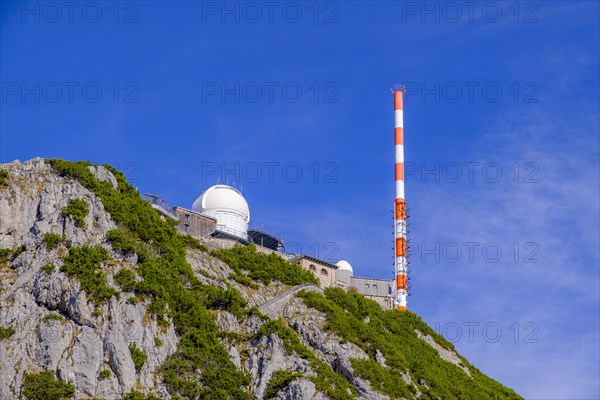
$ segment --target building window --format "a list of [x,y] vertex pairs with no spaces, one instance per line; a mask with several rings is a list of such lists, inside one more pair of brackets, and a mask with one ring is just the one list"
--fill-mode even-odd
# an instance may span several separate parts
[[184,230],[185,232],[189,232],[189,224],[184,224]]
[[327,276],[328,274],[327,270],[324,268],[322,269],[321,270],[321,274]]
[[370,286],[368,283],[365,283],[365,286],[368,290]]
[[190,215],[189,214],[185,214],[184,217],[184,221],[189,222],[190,218]]
[[311,264],[310,263],[309,268],[310,270],[315,271],[316,269],[315,265]]
[[377,284],[373,284],[373,289],[376,290],[377,288]]

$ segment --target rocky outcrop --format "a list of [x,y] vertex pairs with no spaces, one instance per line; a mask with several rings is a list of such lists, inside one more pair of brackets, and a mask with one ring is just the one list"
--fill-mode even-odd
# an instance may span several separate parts
[[464,371],[467,375],[471,376],[469,369],[463,365],[462,361],[454,351],[447,349],[443,347],[439,344],[429,335],[424,335],[421,331],[415,330],[416,333],[419,339],[423,340],[436,350],[442,359],[451,363],[455,365]]
[[259,306],[259,310],[273,319],[279,318],[284,312],[286,308],[295,298],[295,294],[302,290],[324,292],[321,288],[314,284],[308,283],[306,284],[298,285],[276,296],[270,300],[265,302]]
[[[108,304],[94,306],[80,290],[78,280],[70,279],[59,270],[67,250],[64,244],[50,250],[42,242],[45,233],[58,233],[72,246],[103,244],[113,259],[121,264],[104,266],[110,282],[114,273],[123,266],[135,267],[130,260],[111,250],[106,241],[106,232],[116,226],[98,198],[75,181],[59,176],[40,158],[23,163],[15,162],[1,166],[9,173],[11,186],[0,191],[0,248],[11,249],[24,244],[27,249],[9,264],[0,265],[0,326],[14,328],[16,333],[0,342],[0,399],[18,398],[24,373],[45,370],[56,370],[59,377],[73,382],[78,397],[93,397],[116,399],[137,386],[165,397],[169,397],[159,371],[167,356],[175,351],[178,341],[173,326],[162,328],[148,315],[145,304],[129,304],[125,295],[118,301],[114,296]],[[61,211],[74,198],[85,199],[90,213],[84,218],[88,229],[79,228],[70,217],[61,217]],[[147,360],[140,372],[136,372],[128,345],[133,342],[147,354]],[[114,187],[117,183],[115,177],[103,167],[91,167],[97,179],[109,181]],[[50,263],[56,266],[53,273],[44,272],[41,267]],[[99,379],[102,370],[110,371],[109,377]],[[155,337],[161,341],[161,346],[156,346]]]

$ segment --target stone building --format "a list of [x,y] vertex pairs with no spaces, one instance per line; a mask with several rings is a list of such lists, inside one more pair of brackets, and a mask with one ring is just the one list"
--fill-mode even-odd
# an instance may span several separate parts
[[334,264],[305,255],[303,255],[291,259],[290,261],[297,262],[304,268],[312,272],[320,281],[320,286],[324,288],[334,286],[336,286],[336,271],[338,267]]

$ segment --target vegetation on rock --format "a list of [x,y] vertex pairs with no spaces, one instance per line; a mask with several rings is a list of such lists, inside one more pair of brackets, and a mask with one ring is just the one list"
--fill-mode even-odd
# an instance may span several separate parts
[[123,291],[127,292],[131,292],[135,290],[136,286],[136,274],[132,271],[128,269],[124,268],[118,271],[114,276],[115,281],[120,287]]
[[43,319],[44,322],[47,322],[51,320],[62,321],[60,322],[65,321],[65,318],[58,314],[54,313],[51,313],[44,316]]
[[129,348],[136,371],[140,371],[144,364],[145,364],[147,357],[146,353],[143,351],[138,347],[137,348],[137,343],[134,342],[129,344]]
[[99,245],[93,247],[84,245],[85,246],[70,248],[68,256],[64,259],[64,263],[60,270],[70,277],[75,277],[80,281],[81,289],[87,293],[88,297],[98,305],[109,300],[113,296],[120,298],[119,292],[115,289],[109,286],[105,275],[101,268],[101,263],[109,259],[108,253],[106,249]]
[[69,382],[65,382],[56,378],[54,371],[43,371],[39,373],[25,373],[23,378],[22,391],[23,396],[29,400],[60,400],[73,397],[75,393],[74,386]]
[[15,259],[26,250],[26,246],[24,244],[14,249],[0,249],[0,263],[11,262]]
[[40,268],[41,270],[42,271],[49,275],[50,275],[54,272],[56,268],[54,264],[50,263],[49,263],[47,264],[46,264]]
[[284,388],[292,382],[300,377],[304,376],[302,373],[294,372],[287,370],[278,370],[274,371],[272,376],[265,391],[264,396],[265,399],[271,399],[275,397],[280,390]]
[[[384,310],[375,302],[357,293],[351,293],[339,288],[326,288],[324,294],[306,291],[299,292],[297,296],[303,298],[306,305],[324,312],[327,316],[326,328],[336,333],[343,339],[359,346],[369,355],[369,359],[353,359],[352,364],[356,374],[369,381],[373,388],[393,398],[413,398],[408,386],[399,378],[400,374],[408,372],[422,394],[421,399],[449,398],[468,399],[516,399],[520,398],[515,392],[483,374],[461,357],[462,364],[469,369],[471,376],[467,375],[461,368],[447,361],[442,360],[436,350],[417,336],[415,330],[433,337],[436,342],[447,349],[454,350],[454,346],[435,332],[415,314],[409,311]],[[386,359],[386,368],[382,367],[374,358],[378,349]],[[427,386],[418,383],[423,381]]]
[[48,249],[51,250],[55,249],[58,245],[64,241],[64,237],[56,233],[46,233],[42,238],[42,243],[45,244]]
[[296,332],[291,328],[282,320],[269,320],[261,326],[255,336],[259,337],[263,335],[277,334],[282,341],[285,349],[290,354],[295,353],[300,357],[306,359],[316,375],[307,377],[315,384],[317,390],[322,391],[329,399],[336,400],[353,399],[357,396],[354,388],[344,379],[332,370],[330,366],[318,359],[312,351],[302,344]]
[[120,399],[121,400],[159,400],[161,399],[151,394],[147,395],[135,390],[132,390],[132,391]]
[[64,208],[61,213],[61,216],[65,218],[69,216],[72,217],[78,227],[85,228],[87,225],[84,218],[88,215],[89,211],[87,203],[84,199],[72,199],[69,204],[69,205]]
[[285,260],[280,256],[273,253],[268,255],[257,251],[255,245],[244,246],[238,244],[230,249],[221,249],[213,250],[211,254],[219,258],[228,264],[237,274],[236,279],[241,280],[244,275],[243,271],[248,271],[247,276],[253,280],[259,280],[266,284],[276,280],[291,286],[307,283],[311,283],[318,284],[319,282],[313,273],[304,269],[299,265]]
[[11,337],[15,332],[15,330],[12,326],[6,327],[4,327],[0,326],[0,340],[7,339]]
[[0,170],[0,187],[8,187],[10,183],[9,182],[8,177],[8,172],[5,170]]
[[108,231],[106,235],[108,240],[111,242],[111,246],[116,250],[119,250],[125,252],[134,252],[136,249],[135,245],[135,241],[127,236],[122,230],[118,229],[115,229]]

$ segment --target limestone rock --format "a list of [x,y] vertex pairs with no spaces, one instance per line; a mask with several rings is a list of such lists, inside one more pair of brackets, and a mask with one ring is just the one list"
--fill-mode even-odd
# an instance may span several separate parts
[[[133,305],[128,303],[123,295],[120,301],[113,297],[108,304],[96,306],[89,302],[76,279],[71,279],[61,272],[62,258],[68,251],[64,243],[51,250],[42,243],[44,235],[51,232],[64,236],[65,241],[72,246],[104,244],[112,257],[124,265],[134,268],[138,258],[112,251],[106,243],[106,231],[117,228],[99,198],[72,179],[59,176],[42,158],[21,163],[16,161],[1,166],[9,175],[10,187],[0,190],[0,247],[13,249],[23,244],[27,247],[10,265],[0,267],[0,326],[12,326],[16,331],[10,338],[0,341],[0,399],[18,399],[24,372],[55,370],[60,378],[74,382],[77,398],[92,397],[117,399],[134,388],[142,387],[144,392],[168,398],[168,393],[159,371],[166,358],[175,351],[179,340],[171,323],[166,329],[158,326],[154,318],[149,318],[144,304]],[[74,198],[84,199],[88,205],[87,228],[77,227],[70,217],[61,217],[61,211]],[[141,371],[136,371],[128,346],[133,341],[147,354],[147,360]],[[117,184],[116,178],[106,168],[98,166],[89,168],[99,180],[108,181],[114,188]],[[104,269],[109,282],[113,282],[112,275],[117,269],[105,265]],[[50,263],[57,266],[52,274],[41,271],[41,267]],[[98,379],[101,370],[110,370],[110,378]],[[155,337],[163,343],[160,347],[155,344]]]

